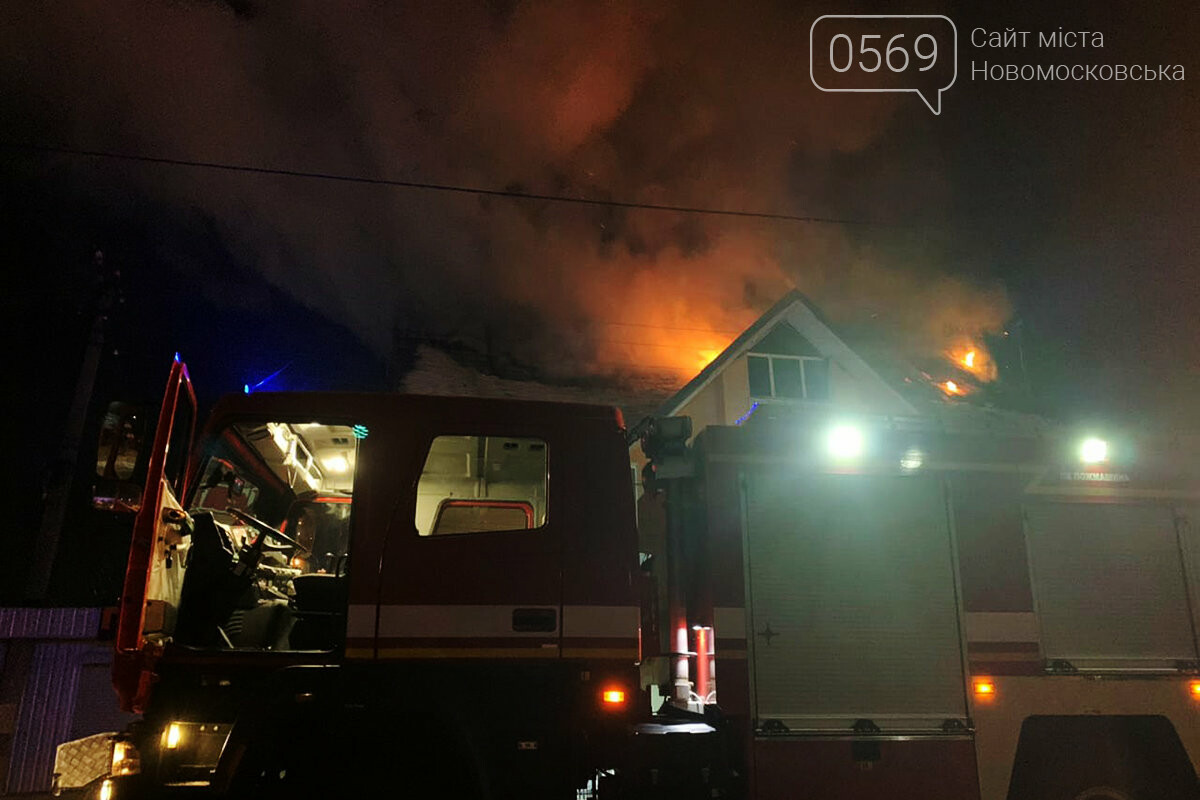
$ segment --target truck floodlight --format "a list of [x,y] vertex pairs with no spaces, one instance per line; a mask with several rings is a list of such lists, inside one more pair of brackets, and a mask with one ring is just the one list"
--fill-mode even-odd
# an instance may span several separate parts
[[838,459],[851,459],[860,456],[864,448],[864,438],[861,430],[854,425],[842,424],[836,426],[829,431],[826,440],[827,449],[832,456]]
[[900,468],[906,471],[914,471],[919,469],[923,466],[924,460],[924,455],[922,451],[917,448],[912,447],[905,452],[900,461]]
[[1108,445],[1106,441],[1102,439],[1094,437],[1088,437],[1081,442],[1079,453],[1081,461],[1086,464],[1097,464],[1105,461],[1108,456]]

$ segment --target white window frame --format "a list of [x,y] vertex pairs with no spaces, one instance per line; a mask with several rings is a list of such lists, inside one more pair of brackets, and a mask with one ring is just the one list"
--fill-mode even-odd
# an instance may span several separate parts
[[768,362],[768,375],[770,382],[770,395],[765,397],[754,395],[751,390],[751,398],[758,400],[769,400],[789,402],[803,401],[814,402],[820,402],[809,398],[807,391],[807,382],[805,365],[800,363],[801,383],[802,393],[800,397],[782,397],[777,395],[775,386],[774,365],[774,360],[789,360],[803,362],[825,362],[829,359],[811,356],[802,356],[767,353],[753,352],[747,354],[747,358],[765,358]]

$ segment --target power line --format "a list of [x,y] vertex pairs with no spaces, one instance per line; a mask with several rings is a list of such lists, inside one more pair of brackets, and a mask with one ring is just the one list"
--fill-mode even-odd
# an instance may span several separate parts
[[663,348],[673,350],[696,350],[713,349],[711,348],[704,348],[693,345],[677,344],[664,344],[641,341],[598,339],[590,339],[589,342],[596,343],[612,344],[643,347]]
[[835,225],[876,226],[881,224],[872,221],[768,212],[648,203],[527,192],[362,176],[164,157],[24,143],[0,141],[0,146],[5,149],[162,165],[341,182],[451,193],[629,209],[663,211],[691,214]]
[[[633,323],[588,319],[586,323],[594,325],[628,327],[655,330],[690,332],[718,335],[739,335],[744,331],[737,329],[717,329],[674,326],[645,323]],[[578,331],[579,336],[587,338],[587,334]],[[420,337],[400,337],[404,338],[422,338]]]
[[664,330],[692,332],[715,334],[728,334],[737,335],[744,331],[729,329],[714,329],[668,326],[645,323],[629,323],[613,322],[598,320],[592,320],[593,324],[611,326],[631,327]]

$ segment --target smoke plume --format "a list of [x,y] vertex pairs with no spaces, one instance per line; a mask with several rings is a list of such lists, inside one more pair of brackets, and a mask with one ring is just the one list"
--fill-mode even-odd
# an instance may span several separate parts
[[[974,335],[1002,324],[1009,310],[1003,291],[966,279],[945,242],[914,247],[903,209],[920,204],[934,213],[954,202],[954,187],[935,173],[923,177],[924,195],[912,203],[911,176],[891,173],[887,143],[903,110],[893,98],[819,94],[808,81],[806,46],[811,11],[796,3],[466,2],[424,4],[291,2],[76,2],[7,5],[0,13],[5,105],[34,112],[12,130],[27,139],[100,150],[655,204],[867,218],[886,227],[782,222],[567,204],[144,165],[88,165],[91,184],[135,188],[186,218],[201,209],[234,255],[313,308],[343,322],[382,354],[401,335],[483,337],[513,356],[563,376],[654,369],[690,375],[787,289],[798,286],[839,322],[882,317],[907,348],[937,353],[951,336]],[[879,166],[876,179],[838,183],[847,159]]]

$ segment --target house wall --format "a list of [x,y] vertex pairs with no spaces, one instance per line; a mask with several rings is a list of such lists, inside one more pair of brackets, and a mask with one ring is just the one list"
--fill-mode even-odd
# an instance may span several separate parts
[[698,432],[708,426],[729,424],[728,415],[726,408],[725,375],[718,375],[711,383],[699,392],[679,410],[678,415],[691,417],[694,432]]
[[[694,434],[711,425],[732,425],[749,412],[753,404],[749,391],[747,356],[741,355],[731,361],[722,372],[679,409],[677,415],[692,417]],[[809,407],[836,410],[840,412],[886,415],[903,415],[909,412],[897,404],[893,398],[865,384],[834,359],[831,364],[830,401],[809,402],[783,401],[778,405],[798,408]]]

